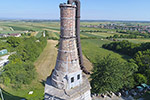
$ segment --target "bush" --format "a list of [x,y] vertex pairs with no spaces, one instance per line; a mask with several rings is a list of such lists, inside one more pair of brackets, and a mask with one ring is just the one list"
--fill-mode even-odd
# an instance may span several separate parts
[[20,62],[22,63],[18,62],[20,63],[16,62],[17,63],[12,62],[11,63],[4,67],[4,71],[1,76],[0,76],[3,81],[3,84],[8,85],[11,83],[16,85],[18,84],[22,84],[20,85],[25,84],[30,84],[32,80],[36,77],[36,73],[34,65],[32,63],[28,63]]
[[[133,59],[138,66],[138,73],[140,74],[135,75],[134,78],[136,80],[137,84],[140,84],[142,82],[147,82],[147,80],[146,80],[147,78],[150,83],[150,42],[138,44],[132,43],[128,41],[120,41],[118,42],[113,42],[108,44],[104,44],[102,47],[107,49],[112,50],[116,52],[128,55],[132,57],[133,57]],[[137,78],[140,77],[140,79]],[[145,76],[142,76],[143,75]]]
[[122,41],[112,42],[108,44],[104,44],[102,47],[106,49],[112,50],[117,52],[131,56],[132,56],[141,49],[141,44],[137,44],[129,42],[129,41],[124,40]]
[[21,38],[15,37],[8,37],[7,42],[10,46],[16,48],[14,47],[20,46],[18,45],[22,42]]
[[110,57],[111,56],[106,56],[108,57],[105,57],[101,59],[97,59],[98,61],[96,62],[99,62],[95,64],[93,70],[92,69],[93,73],[91,75],[91,79],[92,93],[106,93],[107,91],[110,92],[110,91],[117,92],[118,90],[124,88],[122,87],[132,88],[134,83],[134,81],[132,77],[133,74],[136,70],[137,72],[137,66],[135,64],[131,63],[127,63],[119,61],[119,59]]
[[149,69],[145,71],[145,74],[147,78],[148,83],[150,83],[150,69]]
[[47,43],[47,39],[42,37],[38,39],[40,41],[38,42],[37,43],[37,38],[33,37],[29,38],[24,39],[24,41],[16,48],[17,54],[11,55],[9,60],[13,60],[14,62],[14,60],[18,61],[20,60],[24,62],[32,61],[33,62],[38,58],[40,54],[43,50]]
[[147,80],[145,76],[139,73],[135,74],[134,73],[134,78],[137,86],[138,85],[139,85],[143,83],[147,83]]
[[11,81],[11,79],[9,77],[4,77],[3,82],[7,87],[10,83]]
[[150,50],[145,50],[147,51],[140,51],[135,54],[134,59],[138,65],[139,67],[139,72],[143,74],[145,74],[145,70],[146,71],[150,69],[149,65],[150,67]]
[[33,66],[34,61],[38,58],[40,54],[43,50],[47,43],[47,39],[43,37],[37,38],[33,37],[27,38],[18,38],[10,37],[9,39],[8,37],[6,44],[8,45],[6,46],[0,44],[0,48],[12,49],[12,50],[16,51],[16,54],[14,54],[9,57],[9,61],[10,63],[8,65],[4,66],[4,73],[3,71],[0,77],[0,83],[7,85],[11,84],[15,86],[13,87],[19,88],[23,85],[21,84],[29,84],[31,83],[34,78],[35,80],[36,75],[36,71],[34,65]]

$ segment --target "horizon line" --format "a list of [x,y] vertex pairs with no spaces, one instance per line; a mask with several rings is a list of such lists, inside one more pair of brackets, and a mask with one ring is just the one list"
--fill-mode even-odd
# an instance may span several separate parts
[[[104,21],[109,22],[109,21],[116,22],[150,22],[150,20],[124,20],[118,19],[120,20],[114,19],[115,20],[103,19],[81,19],[81,21],[96,21],[94,22],[98,21],[96,22],[100,21]],[[10,21],[8,20],[13,21],[21,21],[25,20],[30,21],[35,21],[33,20],[38,21],[43,21],[41,20],[46,21],[60,21],[60,19],[39,19],[25,18],[0,18],[0,21],[6,21],[4,20]]]

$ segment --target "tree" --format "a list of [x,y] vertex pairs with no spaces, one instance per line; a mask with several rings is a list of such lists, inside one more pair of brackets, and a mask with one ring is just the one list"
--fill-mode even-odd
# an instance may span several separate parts
[[0,77],[0,79],[4,80],[0,82],[4,83],[2,84],[9,85],[10,83],[13,84],[18,85],[18,84],[22,85],[23,84],[30,84],[35,77],[36,77],[36,73],[34,65],[30,62],[26,63],[22,62],[18,62],[14,63],[15,62],[10,62],[8,65],[4,66],[4,71]]
[[7,43],[11,46],[15,48],[16,47],[21,43],[21,38],[15,37],[10,37],[7,39]]
[[116,34],[112,37],[114,38],[118,38],[120,36]]
[[136,85],[139,85],[143,83],[147,83],[147,80],[145,76],[139,73],[135,74],[134,73],[134,78],[136,82]]
[[150,50],[145,50],[147,51],[140,51],[135,54],[134,59],[139,67],[139,72],[143,74],[144,74],[146,70],[150,69]]
[[145,74],[147,78],[148,83],[150,83],[150,69],[149,69],[145,71]]
[[108,92],[112,91],[115,92],[122,88],[131,84],[134,84],[129,82],[133,82],[132,79],[133,81],[132,75],[136,70],[137,72],[137,66],[135,64],[131,63],[122,62],[117,58],[112,58],[110,55],[101,59],[97,59],[98,61],[99,62],[95,64],[93,70],[92,69],[93,73],[91,75],[91,80],[92,78],[91,82],[92,90],[93,93],[104,93],[108,91]]
[[[47,44],[47,40],[46,37],[34,38],[36,37],[25,38],[21,38],[9,37],[7,40],[7,42],[1,42],[0,40],[0,48],[3,49],[8,49],[10,51],[16,51],[16,53],[9,56],[9,64],[3,67],[4,72],[0,75],[0,83],[4,84],[5,85],[10,85],[11,83],[11,86],[18,88],[22,86],[22,84],[29,84],[31,83],[34,78],[35,80],[36,75],[36,71],[34,65],[33,66],[34,61],[38,58],[40,54],[46,45]],[[39,40],[38,42],[36,41]]]
[[141,47],[140,44],[136,44],[125,40],[122,41],[112,42],[106,45],[107,44],[103,44],[103,46],[101,47],[103,47],[110,50],[117,51],[117,52],[131,56],[133,56],[136,52],[140,50]]

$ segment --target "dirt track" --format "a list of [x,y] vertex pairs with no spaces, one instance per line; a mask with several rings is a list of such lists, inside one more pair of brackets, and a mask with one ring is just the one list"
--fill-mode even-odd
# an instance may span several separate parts
[[[56,61],[57,53],[57,48],[54,47],[57,45],[58,41],[50,40],[48,40],[47,45],[40,56],[37,60],[34,65],[35,65],[37,72],[39,76],[38,76],[40,81],[43,80],[45,80],[47,77],[48,76],[50,75],[52,70],[54,69]],[[87,69],[87,70],[91,70],[92,69],[92,65],[86,57],[82,57],[84,58],[84,64]]]
[[53,40],[48,40],[47,45],[38,59],[35,63],[34,65],[35,65],[39,76],[38,76],[40,80],[45,80],[46,79],[49,74],[50,76],[50,74],[52,70],[53,69],[54,69],[56,61],[57,51],[58,50],[54,47],[56,46],[58,42]]

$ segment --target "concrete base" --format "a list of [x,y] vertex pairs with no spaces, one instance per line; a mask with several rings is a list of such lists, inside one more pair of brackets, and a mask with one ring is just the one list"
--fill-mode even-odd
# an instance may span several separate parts
[[91,88],[87,78],[83,75],[83,83],[80,85],[74,88],[67,90],[61,90],[56,88],[51,85],[51,78],[47,78],[47,81],[45,85],[45,100],[91,100],[91,95],[90,90]]

